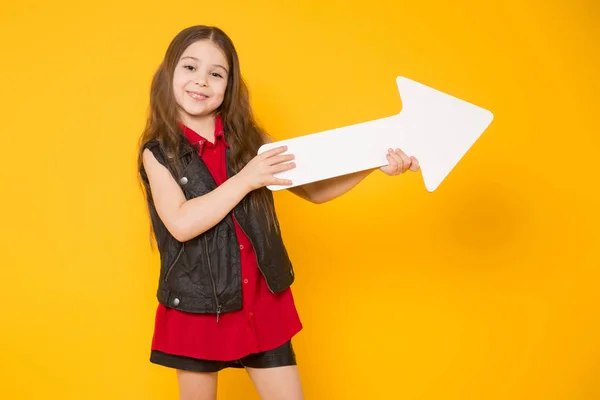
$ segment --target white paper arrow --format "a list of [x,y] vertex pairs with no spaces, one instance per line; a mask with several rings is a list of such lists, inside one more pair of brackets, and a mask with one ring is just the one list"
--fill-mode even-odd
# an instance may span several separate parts
[[272,190],[280,190],[368,169],[380,167],[389,164],[385,156],[389,148],[399,148],[409,156],[415,156],[419,162],[427,191],[433,192],[447,176],[494,119],[490,111],[404,77],[398,77],[396,81],[402,102],[402,110],[398,115],[266,144],[259,149],[258,154],[275,147],[287,144],[288,148],[285,154],[294,154],[295,158],[296,168],[275,175],[292,181],[292,186],[268,186]]

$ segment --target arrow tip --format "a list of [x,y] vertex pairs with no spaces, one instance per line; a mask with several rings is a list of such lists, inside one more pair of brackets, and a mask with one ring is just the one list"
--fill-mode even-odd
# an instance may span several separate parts
[[418,159],[426,188],[429,192],[433,192],[454,168],[494,119],[494,115],[491,111],[457,98],[425,85],[402,76],[397,76],[396,81],[403,104],[400,116],[404,130],[413,132],[414,141],[410,143],[414,151],[414,156]]

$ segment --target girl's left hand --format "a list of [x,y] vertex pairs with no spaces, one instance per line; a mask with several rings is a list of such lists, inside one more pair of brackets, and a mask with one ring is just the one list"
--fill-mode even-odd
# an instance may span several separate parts
[[413,157],[409,157],[403,152],[399,149],[393,150],[390,148],[386,157],[389,163],[389,164],[380,168],[381,171],[388,175],[393,176],[401,174],[409,170],[416,172],[419,170],[419,164],[417,159]]

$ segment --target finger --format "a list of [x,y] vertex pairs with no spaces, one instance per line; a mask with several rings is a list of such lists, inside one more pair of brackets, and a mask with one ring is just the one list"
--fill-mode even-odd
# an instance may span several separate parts
[[282,163],[284,164],[279,164],[272,166],[269,170],[270,173],[274,174],[276,173],[290,170],[296,167],[296,163]]
[[394,153],[402,160],[402,172],[404,172],[409,168],[411,164],[411,160],[402,150],[397,148]]
[[268,164],[271,165],[275,165],[284,162],[290,161],[294,159],[296,157],[292,154],[285,154],[287,155],[283,155],[273,156],[268,158]]
[[393,161],[393,167],[391,166],[392,170],[395,174],[402,173],[404,168],[404,162],[403,160],[394,150],[390,149],[389,152],[389,156]]
[[292,181],[287,179],[285,179],[273,178],[266,186],[276,185],[279,186],[288,186],[292,185]]
[[415,157],[411,157],[411,165],[410,169],[411,171],[418,172],[420,168],[420,165],[418,161]]
[[401,171],[402,173],[406,171],[411,165],[411,159],[401,150],[396,148],[395,153],[398,157],[399,156],[402,161],[402,167]]
[[275,156],[284,152],[287,150],[287,146],[283,145],[285,146],[280,146],[266,151],[261,154],[262,157],[265,158],[269,158]]
[[386,155],[386,157],[388,161],[388,170],[391,172],[396,172],[399,168],[399,164],[397,159],[390,153]]

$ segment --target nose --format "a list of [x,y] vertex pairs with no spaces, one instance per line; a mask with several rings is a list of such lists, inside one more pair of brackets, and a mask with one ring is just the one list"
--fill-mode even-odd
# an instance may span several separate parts
[[205,79],[202,77],[198,77],[194,79],[194,83],[199,86],[206,86],[206,79]]

